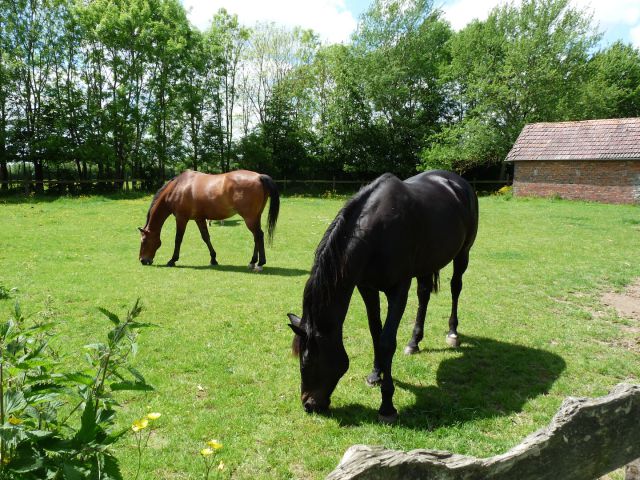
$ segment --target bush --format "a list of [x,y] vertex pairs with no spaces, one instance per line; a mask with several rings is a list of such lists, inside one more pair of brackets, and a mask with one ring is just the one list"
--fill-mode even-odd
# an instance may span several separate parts
[[125,435],[130,429],[116,430],[115,425],[117,403],[114,394],[123,390],[152,390],[140,373],[131,366],[130,360],[136,351],[136,340],[139,329],[151,325],[135,321],[141,311],[141,304],[137,301],[123,320],[109,310],[99,309],[114,325],[105,343],[86,345],[88,367],[80,372],[59,373],[59,357],[48,343],[53,336],[51,322],[26,320],[17,302],[12,317],[0,325],[0,479],[92,479],[115,480],[122,479],[119,466],[109,447]]

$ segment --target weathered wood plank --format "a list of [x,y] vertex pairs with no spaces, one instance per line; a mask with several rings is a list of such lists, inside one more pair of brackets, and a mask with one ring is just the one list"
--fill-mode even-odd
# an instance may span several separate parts
[[431,450],[395,451],[382,448],[356,445],[348,449],[339,465],[327,478],[331,480],[414,480],[478,480],[482,479],[501,480],[511,479],[526,480],[592,480],[623,466],[640,457],[640,385],[619,384],[608,395],[594,399],[580,398],[567,398],[548,426],[530,435],[521,443],[504,454],[484,459]]
[[[625,471],[625,480],[640,480],[640,458],[627,465]],[[640,421],[638,421],[639,425]]]

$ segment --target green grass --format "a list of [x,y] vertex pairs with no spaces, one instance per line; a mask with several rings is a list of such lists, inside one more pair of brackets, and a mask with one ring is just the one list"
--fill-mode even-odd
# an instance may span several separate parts
[[[163,268],[173,249],[174,224],[170,219],[163,232],[163,245],[152,268],[138,264],[139,235],[135,227],[143,223],[151,197],[128,199],[90,198],[0,202],[0,286],[19,289],[0,301],[0,318],[7,318],[16,297],[31,314],[45,309],[60,323],[58,343],[70,363],[80,365],[83,345],[103,336],[110,326],[95,308],[101,306],[121,313],[140,296],[145,306],[141,319],[160,326],[142,333],[136,365],[156,388],[156,392],[124,396],[120,420],[124,426],[149,410],[163,413],[143,459],[142,479],[202,478],[202,462],[197,453],[208,438],[218,438],[225,446],[218,456],[226,465],[224,476],[236,478],[321,478],[334,468],[344,452],[351,444],[375,444],[397,449],[432,448],[485,457],[505,451],[533,431],[547,424],[565,396],[599,396],[621,381],[638,381],[640,355],[617,346],[623,334],[615,314],[598,303],[602,291],[621,288],[640,274],[640,208],[548,200],[505,200],[494,196],[480,199],[481,224],[461,296],[459,329],[464,343],[460,350],[447,349],[444,342],[450,305],[448,286],[450,267],[442,271],[442,292],[431,299],[422,354],[406,358],[399,347],[394,364],[399,424],[388,427],[377,422],[380,391],[365,387],[364,378],[370,369],[372,354],[363,301],[355,294],[345,324],[345,342],[352,364],[334,392],[329,416],[306,415],[300,406],[298,363],[290,354],[291,333],[286,325],[286,312],[301,313],[302,292],[317,243],[344,200],[284,197],[274,245],[267,249],[268,266],[261,275],[245,270],[252,251],[252,237],[238,218],[210,228],[221,266],[208,268],[208,253],[194,224],[188,225],[178,269]],[[127,478],[131,478],[137,464],[133,439],[127,438],[116,448]],[[412,293],[397,339],[401,348],[409,339],[417,304]]]

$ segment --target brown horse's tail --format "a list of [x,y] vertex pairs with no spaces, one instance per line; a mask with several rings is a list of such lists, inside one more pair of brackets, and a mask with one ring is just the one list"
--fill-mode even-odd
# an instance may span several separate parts
[[268,242],[271,244],[274,234],[279,212],[280,202],[279,192],[275,183],[271,177],[267,175],[261,174],[260,176],[260,180],[267,193],[270,198],[270,203],[267,224],[267,232]]

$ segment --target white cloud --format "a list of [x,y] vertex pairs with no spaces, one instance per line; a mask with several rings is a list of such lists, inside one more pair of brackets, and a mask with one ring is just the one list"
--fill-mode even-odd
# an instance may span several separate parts
[[594,12],[594,19],[599,22],[602,27],[617,25],[627,25],[632,26],[640,24],[640,3],[636,0],[574,0],[573,3],[577,6],[589,9]]
[[474,19],[485,20],[492,9],[498,5],[506,3],[504,0],[453,0],[443,7],[445,17],[451,24],[455,30],[460,30]]
[[630,30],[630,37],[633,44],[636,48],[640,48],[640,25],[638,25]]
[[221,8],[225,8],[229,13],[236,14],[242,24],[250,26],[258,22],[272,22],[290,27],[299,26],[312,29],[319,34],[325,40],[334,43],[347,41],[351,33],[355,30],[357,23],[353,15],[346,8],[344,0],[317,0],[311,1],[283,0],[181,0],[189,12],[189,19],[193,24],[202,29],[208,26],[214,14]]

